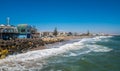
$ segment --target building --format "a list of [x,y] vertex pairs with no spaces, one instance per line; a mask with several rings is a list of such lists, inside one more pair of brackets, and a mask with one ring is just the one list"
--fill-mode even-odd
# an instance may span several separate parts
[[18,37],[21,38],[31,38],[31,26],[30,26],[27,24],[19,24],[17,27],[19,35]]
[[0,26],[0,39],[8,40],[9,39],[14,39],[18,37],[18,32],[17,27],[13,26],[12,27],[9,23],[9,18],[7,18],[7,24],[6,25],[2,24]]
[[56,36],[68,36],[68,33],[66,32],[58,32],[58,35]]
[[36,28],[30,25],[26,24],[20,24],[16,26],[18,27],[10,25],[9,20],[10,22],[10,18],[8,16],[7,20],[7,24],[0,24],[0,39],[6,40],[18,38],[39,38],[39,35],[41,34],[38,33]]
[[53,32],[49,32],[45,31],[47,32],[40,32],[40,37],[53,37],[53,35],[54,37]]
[[19,24],[17,27],[19,35],[19,38],[39,38],[39,35],[41,34],[38,33],[36,28],[31,26],[32,25],[24,24]]

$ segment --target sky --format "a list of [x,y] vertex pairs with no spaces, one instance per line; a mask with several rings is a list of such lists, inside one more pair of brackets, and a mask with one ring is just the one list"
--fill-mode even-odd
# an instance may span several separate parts
[[88,31],[88,30],[93,33],[101,33],[116,34],[120,34],[120,0],[0,0],[0,24],[6,24],[6,17],[10,17],[10,24],[12,25],[25,24],[34,25],[40,31],[53,31],[56,26],[58,30],[58,31],[75,32],[79,32],[84,33]]

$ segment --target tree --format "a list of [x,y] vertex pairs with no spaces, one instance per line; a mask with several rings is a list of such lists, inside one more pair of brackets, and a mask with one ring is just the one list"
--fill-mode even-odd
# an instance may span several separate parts
[[73,35],[72,32],[69,32],[68,35],[69,36]]
[[89,29],[87,32],[88,37],[90,34]]
[[57,28],[55,28],[53,34],[55,36],[59,35],[58,34]]

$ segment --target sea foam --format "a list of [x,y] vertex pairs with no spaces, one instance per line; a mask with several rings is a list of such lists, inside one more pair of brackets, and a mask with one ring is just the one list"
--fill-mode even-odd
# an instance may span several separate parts
[[97,36],[99,37],[89,38],[85,38],[80,40],[80,41],[72,43],[70,43],[63,45],[58,48],[45,49],[43,50],[30,51],[26,53],[16,54],[18,55],[13,55],[9,56],[2,60],[0,60],[0,68],[5,69],[7,68],[8,70],[9,71],[12,69],[13,70],[21,70],[21,69],[23,70],[31,68],[33,68],[37,67],[42,68],[46,63],[45,59],[53,56],[56,56],[63,53],[68,52],[71,50],[79,50],[86,47],[90,50],[84,52],[75,54],[76,53],[72,53],[68,56],[75,56],[88,53],[92,51],[95,52],[107,52],[113,50],[111,49],[110,48],[98,45],[91,45],[86,43],[92,42],[91,43],[96,41],[100,41],[101,38],[109,38],[105,36]]

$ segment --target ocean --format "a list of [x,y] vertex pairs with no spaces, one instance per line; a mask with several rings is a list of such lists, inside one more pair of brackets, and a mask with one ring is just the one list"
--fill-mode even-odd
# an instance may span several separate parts
[[48,45],[47,46],[48,49],[32,51],[29,51],[29,52],[16,55],[12,55],[7,57],[6,59],[0,60],[0,70],[3,71],[120,71],[120,36],[95,36],[97,37],[90,38],[76,39],[63,42],[58,43],[53,45],[52,44]]

